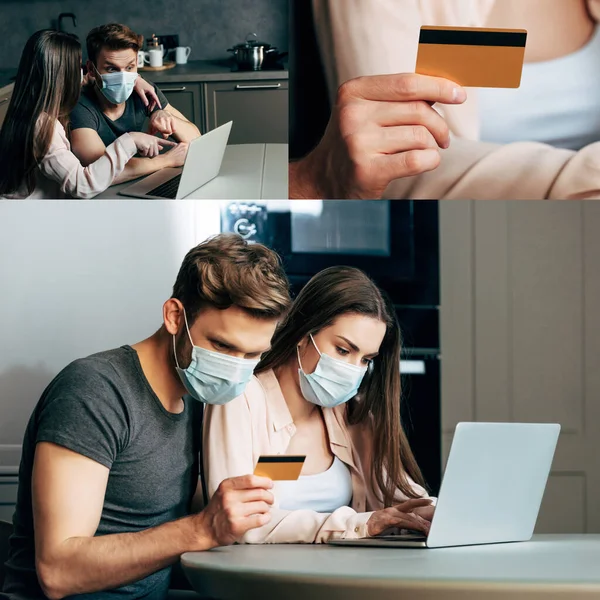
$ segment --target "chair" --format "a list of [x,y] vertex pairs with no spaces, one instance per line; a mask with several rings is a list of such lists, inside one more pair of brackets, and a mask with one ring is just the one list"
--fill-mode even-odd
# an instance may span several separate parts
[[8,558],[9,548],[9,538],[13,533],[13,524],[5,521],[0,521],[0,589],[1,591],[5,575],[4,564]]

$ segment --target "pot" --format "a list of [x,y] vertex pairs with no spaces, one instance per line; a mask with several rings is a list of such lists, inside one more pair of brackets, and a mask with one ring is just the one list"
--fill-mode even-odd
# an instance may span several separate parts
[[[251,70],[256,71],[261,69],[266,61],[275,56],[281,56],[277,49],[271,45],[258,41],[256,33],[252,33],[247,35],[246,42],[237,45],[227,51],[233,53],[237,65],[240,70]],[[251,39],[254,36],[254,40]]]

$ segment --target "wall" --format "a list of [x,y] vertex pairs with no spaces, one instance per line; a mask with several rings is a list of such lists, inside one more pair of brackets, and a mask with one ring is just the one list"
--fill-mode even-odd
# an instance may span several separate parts
[[[58,15],[62,12],[74,12],[77,17],[77,29],[73,30],[83,42],[89,30],[96,26],[113,21],[124,23],[147,38],[154,34],[179,34],[181,45],[193,47],[190,60],[206,60],[223,59],[232,56],[225,51],[245,39],[247,33],[256,32],[261,40],[276,46],[281,50],[288,50],[288,0],[151,0],[147,2],[114,0],[0,0],[0,69],[16,68],[24,45],[29,36],[39,29],[56,27]],[[66,20],[65,29],[72,32],[72,23]]]
[[442,391],[443,446],[447,456],[457,421],[544,422],[561,423],[562,430],[538,523],[538,532],[563,533],[600,533],[600,380],[598,364],[600,353],[600,237],[600,202],[465,202],[440,203]]
[[[220,230],[219,203],[208,201],[174,203],[167,201],[90,202],[40,201],[0,202],[0,473],[13,471],[20,459],[20,446],[27,421],[44,388],[61,369],[74,359],[94,352],[140,341],[158,329],[162,320],[162,305],[169,296],[182,258],[191,247]],[[202,204],[202,219],[198,215],[198,204]]]

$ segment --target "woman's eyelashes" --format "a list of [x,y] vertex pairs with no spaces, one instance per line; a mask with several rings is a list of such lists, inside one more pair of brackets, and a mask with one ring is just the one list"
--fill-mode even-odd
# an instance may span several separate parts
[[[350,355],[350,351],[349,350],[339,346],[336,346],[336,350],[339,355],[344,357]],[[366,358],[362,358],[361,361],[364,365],[368,366],[372,361],[372,359]]]

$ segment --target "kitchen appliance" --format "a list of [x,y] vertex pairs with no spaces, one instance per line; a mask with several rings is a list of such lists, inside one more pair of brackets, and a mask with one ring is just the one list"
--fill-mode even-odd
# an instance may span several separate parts
[[250,242],[264,243],[278,252],[289,277],[293,294],[297,294],[313,275],[330,266],[343,265],[354,266],[363,270],[389,295],[395,306],[403,335],[403,348],[401,365],[402,389],[401,409],[406,432],[418,462],[433,493],[437,493],[441,480],[440,352],[439,331],[439,271],[438,206],[436,201],[368,200],[288,201],[279,201],[222,203],[221,212],[221,230],[238,233]]
[[249,33],[245,42],[236,45],[226,51],[233,53],[236,68],[240,71],[256,71],[269,69],[278,64],[288,54],[279,52],[277,48],[269,44],[258,41],[257,33]]

